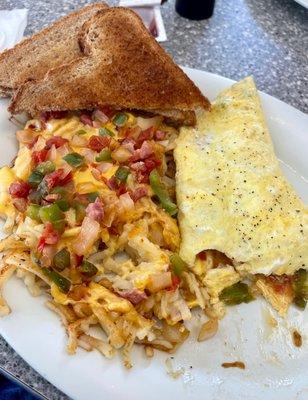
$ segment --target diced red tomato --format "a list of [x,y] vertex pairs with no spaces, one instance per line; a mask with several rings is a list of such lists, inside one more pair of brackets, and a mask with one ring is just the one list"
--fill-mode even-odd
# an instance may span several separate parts
[[154,127],[151,127],[141,132],[138,137],[136,141],[136,146],[139,147],[141,146],[143,142],[147,140],[151,140],[153,138],[154,134]]
[[100,152],[103,149],[108,146],[109,146],[110,142],[111,139],[109,137],[105,136],[98,136],[92,135],[94,136],[91,136],[88,143],[88,147],[94,151]]
[[47,154],[48,154],[48,150],[47,149],[43,149],[39,151],[33,151],[31,155],[32,160],[35,165],[36,165],[46,160]]
[[76,266],[80,266],[82,262],[84,257],[83,255],[79,256],[80,255],[75,254],[76,264]]
[[68,140],[59,136],[53,136],[53,137],[47,140],[46,145],[46,149],[50,149],[53,145],[57,148],[61,147],[62,146],[67,143],[68,143]]
[[172,285],[166,290],[172,291],[176,290],[179,286],[181,281],[179,277],[173,274],[172,274],[171,278],[172,282]]
[[47,185],[49,191],[50,190],[56,186],[62,186],[66,184],[71,181],[73,176],[71,172],[65,175],[64,176],[65,173],[63,169],[59,169],[45,176],[44,180]]
[[267,277],[267,279],[271,284],[274,290],[275,291],[280,294],[283,294],[291,290],[291,279],[289,276],[285,275],[277,276],[279,275],[271,275]]
[[59,239],[59,233],[54,229],[52,223],[48,221],[45,225],[44,229],[38,243],[37,249],[41,252],[43,249],[45,245],[53,245],[57,243]]
[[21,181],[17,182],[14,182],[10,185],[9,190],[9,194],[14,198],[25,198],[27,197],[29,193],[31,188],[29,184],[25,182]]

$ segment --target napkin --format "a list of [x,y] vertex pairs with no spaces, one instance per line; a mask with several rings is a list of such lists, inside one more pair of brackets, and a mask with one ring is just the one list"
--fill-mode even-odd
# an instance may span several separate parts
[[0,10],[0,51],[13,46],[22,39],[27,23],[27,19],[28,11],[27,9],[14,9],[12,10]]

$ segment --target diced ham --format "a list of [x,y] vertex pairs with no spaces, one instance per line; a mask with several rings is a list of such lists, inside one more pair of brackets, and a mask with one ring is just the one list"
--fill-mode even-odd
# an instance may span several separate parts
[[148,141],[144,141],[140,149],[140,156],[142,160],[146,159],[147,158],[153,154],[154,152],[152,145]]
[[146,159],[143,161],[136,162],[130,165],[130,168],[134,171],[135,171],[136,180],[140,183],[148,183],[149,179],[149,175],[151,171],[161,164],[161,161],[151,157],[151,158]]
[[154,138],[159,141],[160,141],[164,140],[166,136],[166,132],[159,130],[157,130],[154,135]]
[[135,140],[131,138],[128,138],[124,139],[124,140],[121,145],[125,148],[132,153],[134,152]]
[[146,293],[137,289],[134,289],[130,290],[125,290],[119,291],[117,292],[119,296],[128,300],[133,304],[135,305],[139,303],[143,300],[147,298],[147,297]]
[[142,186],[139,187],[133,191],[131,191],[129,192],[130,196],[134,202],[138,201],[141,198],[148,195],[148,191],[146,187]]
[[154,128],[153,126],[141,132],[138,137],[136,141],[137,145],[137,147],[140,147],[144,141],[153,139],[154,133]]
[[53,187],[58,186],[62,186],[66,184],[70,181],[71,181],[73,176],[72,175],[71,171],[67,170],[66,172],[64,169],[59,169],[49,174],[44,177],[44,180],[47,185],[48,190],[51,190]]
[[103,123],[109,122],[108,121],[109,119],[107,115],[101,110],[98,109],[93,112],[93,118],[98,120]]
[[12,202],[13,202],[14,207],[19,211],[21,212],[25,212],[27,207],[27,200],[24,198],[13,198]]
[[88,143],[88,147],[92,150],[99,152],[110,144],[110,137],[104,136],[98,136],[92,135],[94,136],[91,136]]
[[143,161],[140,161],[136,162],[130,165],[130,168],[134,171],[141,171],[145,172],[146,170],[145,163]]
[[116,191],[117,196],[120,196],[126,193],[127,192],[127,188],[125,184],[126,183],[120,183],[117,190]]
[[146,141],[145,140],[142,144],[140,149],[135,150],[133,154],[130,159],[130,162],[136,162],[134,161],[144,160],[152,155],[154,152],[153,148],[150,142]]
[[54,136],[47,140],[46,144],[46,148],[49,149],[54,145],[57,149],[58,148],[62,146],[67,143],[68,143],[68,140],[59,136]]
[[80,121],[84,124],[86,125],[93,126],[93,122],[91,116],[88,114],[82,114],[80,117]]
[[56,193],[52,194],[49,194],[44,197],[44,199],[47,203],[51,203],[59,199],[60,195]]
[[113,190],[117,190],[119,186],[115,177],[114,176],[109,179],[104,179],[104,176],[103,178],[104,182],[105,182],[109,189]]
[[99,198],[96,198],[95,202],[88,205],[86,209],[86,213],[88,217],[97,221],[97,222],[101,222],[104,216],[104,211],[103,206]]
[[68,112],[66,111],[47,111],[41,113],[40,118],[42,121],[46,123],[47,122],[51,119],[60,119],[65,118],[68,114]]
[[27,197],[29,193],[31,188],[29,184],[25,182],[21,181],[19,182],[14,182],[10,185],[9,190],[9,194],[14,198],[25,198]]

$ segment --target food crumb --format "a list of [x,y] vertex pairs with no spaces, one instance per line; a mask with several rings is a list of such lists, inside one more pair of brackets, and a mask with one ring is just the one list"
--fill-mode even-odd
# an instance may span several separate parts
[[173,357],[172,357],[165,359],[165,362],[167,373],[170,376],[174,379],[178,379],[181,375],[183,375],[185,371],[183,367],[179,367],[175,369],[173,367],[171,359],[173,359]]
[[154,349],[153,348],[149,346],[145,346],[145,352],[147,357],[149,358],[153,357],[154,353]]
[[244,363],[240,361],[237,361],[233,362],[226,362],[221,364],[222,367],[225,368],[236,368],[245,369],[246,367]]
[[302,337],[300,333],[295,329],[292,334],[293,344],[297,347],[301,347],[302,345]]

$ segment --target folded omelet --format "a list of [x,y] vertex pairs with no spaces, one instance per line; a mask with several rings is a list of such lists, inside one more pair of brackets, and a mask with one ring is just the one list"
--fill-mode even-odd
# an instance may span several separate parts
[[197,254],[208,249],[217,250],[231,259],[236,270],[247,274],[285,274],[292,275],[297,269],[308,269],[308,209],[285,178],[280,168],[264,118],[259,97],[253,79],[248,77],[220,94],[212,106],[212,111],[198,115],[198,122],[196,128],[182,128],[175,152],[177,171],[176,180],[179,211],[179,221],[182,239],[180,255],[191,267],[195,263]]

